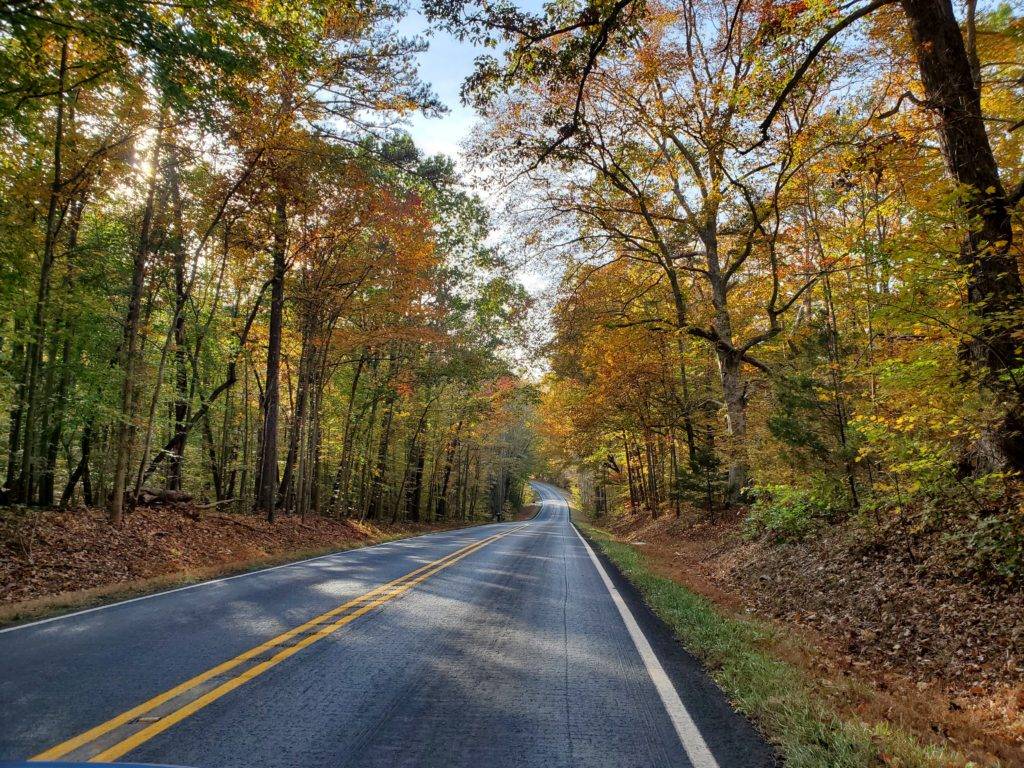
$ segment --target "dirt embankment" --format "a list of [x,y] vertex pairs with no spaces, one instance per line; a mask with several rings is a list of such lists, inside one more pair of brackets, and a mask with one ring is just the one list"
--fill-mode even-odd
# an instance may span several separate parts
[[533,518],[539,511],[541,507],[540,501],[524,505],[518,509],[514,516],[514,521],[524,521]]
[[738,515],[712,524],[665,516],[653,521],[646,515],[597,522],[620,539],[638,545],[657,572],[686,585],[735,615],[754,615],[780,627],[771,650],[806,670],[835,704],[870,721],[896,720],[928,741],[945,741],[987,763],[999,758],[1003,765],[1024,765],[1024,592],[967,581],[927,555],[926,541],[911,552],[897,541],[867,543],[855,530],[841,528],[797,543],[777,544],[744,541]]
[[101,511],[84,509],[67,511],[0,509],[0,622],[46,614],[58,608],[88,605],[115,596],[141,592],[274,563],[458,525],[383,525],[310,516],[305,522],[294,516],[281,516],[273,525],[258,517],[197,509],[186,504],[150,508],[140,507],[127,517],[121,529],[112,528]]

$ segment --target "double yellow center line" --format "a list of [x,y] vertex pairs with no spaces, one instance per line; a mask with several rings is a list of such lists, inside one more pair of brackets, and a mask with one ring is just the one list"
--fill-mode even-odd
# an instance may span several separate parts
[[[92,762],[102,762],[115,760],[213,702],[267,671],[299,651],[332,634],[359,617],[388,602],[476,551],[527,526],[518,526],[468,545],[315,617],[304,623],[213,667],[111,719],[32,757],[35,761],[56,760],[77,753],[74,757]],[[254,664],[246,664],[271,651],[272,655]],[[219,682],[229,672],[235,673]]]

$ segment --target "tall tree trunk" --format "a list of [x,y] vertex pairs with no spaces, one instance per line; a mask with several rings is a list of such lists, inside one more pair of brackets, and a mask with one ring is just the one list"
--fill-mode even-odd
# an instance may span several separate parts
[[203,447],[205,451],[210,477],[210,486],[213,490],[215,500],[220,501],[224,499],[223,486],[223,478],[220,471],[220,465],[208,410],[201,416],[201,431]]
[[372,475],[372,484],[366,516],[371,519],[378,519],[382,516],[383,508],[384,493],[387,483],[389,446],[394,413],[394,398],[390,397],[388,403],[387,408],[378,443],[377,456]]
[[[4,484],[4,489],[15,490],[17,475],[20,467],[19,452],[25,401],[25,380],[19,380],[15,389],[12,407],[9,412],[8,451],[6,473]],[[19,341],[23,324],[17,316],[14,321],[13,336],[15,341],[12,346],[12,372],[25,370],[27,352],[24,344]],[[18,377],[12,374],[12,380]]]
[[422,495],[426,449],[422,444],[416,443],[414,447],[416,453],[411,483],[407,493],[406,517],[413,522],[420,522],[421,517],[420,510]]
[[961,245],[961,257],[968,274],[968,306],[979,322],[979,330],[962,346],[965,363],[983,368],[988,386],[1005,400],[1002,421],[990,434],[974,462],[984,469],[1002,466],[1024,469],[1024,388],[1013,373],[1024,361],[1018,340],[1014,338],[1020,327],[1024,296],[1018,265],[1012,246],[1013,233],[1008,201],[982,117],[980,97],[960,27],[950,0],[900,0],[908,19],[927,103],[937,118],[943,156],[950,175],[962,188],[961,205],[969,218],[968,233]]
[[180,192],[179,151],[175,141],[168,147],[167,180],[170,194],[173,232],[170,245],[173,258],[175,296],[174,325],[173,332],[175,371],[175,396],[173,407],[174,435],[170,451],[166,485],[169,490],[181,490],[183,481],[184,454],[187,437],[186,425],[189,413],[189,393],[186,351],[185,307],[189,297],[186,280],[186,252],[184,238],[182,200]]
[[426,521],[431,522],[434,518],[435,498],[438,485],[438,475],[440,471],[442,463],[442,457],[444,450],[444,445],[439,442],[430,460],[431,468],[429,478],[426,483],[427,489],[427,497],[424,506],[424,510],[426,514]]
[[739,500],[749,481],[749,466],[746,455],[747,424],[746,419],[746,389],[741,370],[742,363],[738,355],[726,350],[719,350],[718,359],[727,423],[727,431],[730,437],[728,473],[726,484],[726,498],[728,502],[733,503]]
[[43,506],[51,506],[54,502],[54,486],[57,460],[63,432],[64,418],[71,381],[71,371],[70,360],[72,353],[72,347],[70,335],[65,328],[61,347],[59,379],[53,401],[54,405],[52,417],[53,422],[46,430],[46,447],[43,466],[39,482],[39,503]]
[[458,506],[457,513],[461,519],[465,519],[468,494],[469,482],[470,452],[468,445],[463,452],[463,457],[459,467],[457,491]]
[[726,486],[726,501],[734,504],[740,500],[749,482],[749,463],[747,451],[746,385],[742,370],[743,361],[733,342],[732,320],[728,304],[728,276],[721,271],[719,263],[717,225],[713,219],[703,237],[708,263],[708,278],[711,285],[711,297],[714,313],[712,324],[718,342],[715,347],[725,408],[727,432],[730,437],[728,448],[728,474]]
[[354,455],[354,460],[357,455],[360,464],[358,478],[359,488],[357,507],[359,511],[360,520],[366,517],[370,494],[372,463],[370,453],[380,403],[382,396],[376,393],[371,402],[365,430],[365,437],[362,450]]
[[660,496],[658,482],[659,471],[657,464],[654,447],[651,436],[649,432],[645,432],[644,436],[646,457],[649,470],[648,475],[648,481],[651,511],[653,517],[657,517],[660,512]]
[[250,414],[251,410],[250,377],[250,367],[248,361],[244,361],[244,368],[242,402],[243,414],[241,459],[239,483],[241,493],[240,504],[245,505],[249,491],[249,469],[251,462],[252,419]]
[[637,482],[638,494],[641,507],[645,507],[649,510],[653,509],[649,499],[648,488],[648,483],[644,467],[644,458],[639,445],[636,445],[633,450],[637,475]]
[[287,509],[293,509],[296,499],[294,476],[299,454],[302,433],[306,423],[306,405],[309,395],[310,378],[312,373],[312,362],[315,346],[312,340],[312,331],[307,322],[303,332],[302,347],[300,354],[297,389],[290,427],[288,433],[288,445],[286,453],[285,466],[282,474],[281,485],[278,491],[278,506]]
[[[55,405],[58,397],[56,390],[59,386],[56,380],[58,365],[58,346],[60,339],[60,328],[63,318],[63,311],[59,309],[47,340],[46,363],[41,403],[45,406],[41,410],[37,434],[38,444],[35,451],[37,468],[35,473],[36,501],[41,506],[51,506],[53,497],[52,474],[48,483],[46,469],[48,454],[48,446],[51,428],[51,421],[55,415]],[[56,449],[54,455],[54,465],[56,460]],[[66,363],[61,366],[66,367]]]
[[[343,429],[342,449],[333,485],[331,498],[327,508],[329,516],[336,513],[343,486],[349,474],[351,447],[353,427],[352,418],[358,385],[366,359],[366,355],[362,353],[355,370],[350,388]],[[347,504],[347,497],[344,502]]]
[[260,449],[255,507],[257,511],[264,513],[270,522],[274,522],[278,474],[277,455],[278,421],[279,415],[281,346],[283,314],[283,295],[286,266],[287,232],[288,226],[286,197],[283,188],[276,193],[273,253],[273,270],[265,387],[263,407],[263,424]]
[[[40,481],[40,505],[51,506],[54,500],[54,488],[57,457],[63,434],[69,393],[71,386],[71,359],[76,352],[66,312],[62,310],[61,331],[62,337],[60,377],[53,409],[53,425],[48,429],[45,462]],[[68,227],[66,250],[68,263],[63,286],[65,296],[70,296],[74,287],[74,267],[73,260],[84,209],[86,194],[82,193],[71,206]]]
[[305,501],[301,511],[304,519],[305,514],[310,511],[317,515],[321,514],[320,497],[321,457],[322,437],[322,401],[324,385],[322,372],[317,372],[312,393],[311,414],[307,437],[307,458],[304,485],[302,497]]
[[680,471],[677,448],[677,442],[674,434],[670,434],[670,474],[672,485],[670,496],[673,506],[674,513],[676,518],[682,517],[682,510],[680,494]]
[[406,462],[394,504],[392,516],[392,523],[397,521],[402,505],[408,501],[406,497],[407,485],[412,467],[416,458],[420,436],[426,423],[426,418],[433,400],[427,402],[410,439]]
[[459,446],[459,439],[463,425],[464,419],[460,419],[457,426],[446,453],[445,467],[440,488],[437,496],[436,507],[434,514],[436,519],[446,519],[448,510],[447,508],[448,504],[447,499],[449,482],[451,477],[453,466]]
[[237,463],[238,455],[238,447],[237,438],[233,433],[232,424],[234,420],[234,391],[228,393],[225,404],[220,431],[220,463],[219,468],[222,476],[226,478],[226,485],[224,489],[225,499],[235,499],[238,471]]
[[122,523],[129,466],[134,443],[135,429],[134,423],[138,368],[141,361],[139,338],[142,296],[151,244],[158,166],[162,148],[164,121],[162,112],[158,127],[137,249],[133,263],[133,272],[122,346],[121,367],[123,376],[119,419],[116,425],[113,450],[115,456],[108,513],[110,523],[117,526]]
[[28,504],[33,500],[36,471],[36,452],[38,445],[36,430],[37,409],[39,405],[36,393],[45,336],[45,314],[49,298],[50,282],[56,254],[56,244],[58,235],[60,199],[62,188],[62,173],[66,83],[68,68],[68,40],[66,35],[62,41],[58,74],[57,105],[53,149],[53,167],[45,223],[44,245],[38,286],[32,321],[32,332],[26,356],[26,373],[23,394],[26,405],[24,417],[20,477],[16,496]]
[[685,354],[686,350],[686,337],[684,331],[688,324],[686,303],[675,268],[669,263],[665,268],[672,293],[677,326],[676,344],[683,409],[683,424],[686,438],[689,460],[692,467],[696,462],[696,446],[691,413],[691,399]]
[[630,447],[627,434],[623,431],[623,446],[625,455],[630,501],[630,512],[636,511],[639,506],[640,500],[637,491]]
[[92,424],[90,423],[84,427],[81,439],[79,462],[71,473],[60,498],[59,507],[64,510],[69,506],[78,482],[82,479],[84,487],[84,501],[87,507],[92,504],[91,491],[89,480],[89,467],[93,429]]
[[465,509],[463,519],[474,520],[480,488],[481,462],[478,454],[473,459],[474,472],[473,475],[473,483],[467,508]]
[[319,461],[321,401],[324,386],[326,351],[321,346],[315,346],[309,357],[306,376],[306,414],[300,434],[302,440],[300,458],[297,469],[296,490],[296,505],[301,520],[305,520],[310,510],[317,507],[317,486]]

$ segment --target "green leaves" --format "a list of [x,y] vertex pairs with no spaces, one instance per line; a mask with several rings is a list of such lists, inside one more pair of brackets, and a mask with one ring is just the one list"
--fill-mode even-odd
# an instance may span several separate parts
[[784,485],[766,485],[756,487],[754,493],[756,501],[750,509],[744,522],[745,533],[752,537],[765,536],[774,540],[798,539],[807,535],[834,517],[834,510],[830,509],[828,504],[807,491]]

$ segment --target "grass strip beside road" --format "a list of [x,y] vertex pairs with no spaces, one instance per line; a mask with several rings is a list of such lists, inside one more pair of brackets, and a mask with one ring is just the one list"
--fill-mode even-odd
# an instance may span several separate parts
[[589,540],[599,548],[640,592],[644,599],[689,651],[698,657],[738,710],[748,716],[783,755],[787,768],[864,768],[882,766],[937,768],[975,765],[958,756],[933,745],[925,745],[892,723],[867,723],[842,716],[815,692],[814,686],[803,671],[783,660],[773,657],[767,650],[774,628],[760,622],[727,617],[709,601],[674,581],[654,574],[636,547],[617,541],[604,531],[584,524],[578,524]]

